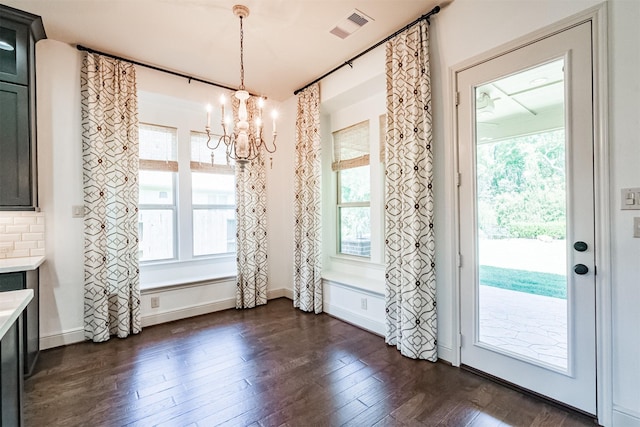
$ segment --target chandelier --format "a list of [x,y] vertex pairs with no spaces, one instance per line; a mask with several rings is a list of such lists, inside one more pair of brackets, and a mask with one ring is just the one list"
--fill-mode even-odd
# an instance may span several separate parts
[[234,96],[239,101],[236,114],[237,119],[231,132],[228,131],[228,120],[225,116],[225,107],[226,99],[223,94],[220,99],[221,109],[221,124],[223,133],[216,143],[212,140],[210,121],[211,105],[207,106],[207,123],[206,127],[207,141],[207,147],[212,150],[211,156],[213,161],[214,151],[224,143],[226,153],[227,163],[232,159],[239,165],[241,171],[244,170],[245,165],[258,157],[262,149],[273,154],[276,150],[276,125],[277,111],[272,111],[272,126],[273,138],[270,148],[263,138],[263,127],[262,114],[264,106],[264,98],[257,98],[257,117],[255,117],[255,130],[251,133],[247,108],[247,102],[252,96],[244,87],[244,71],[243,44],[244,40],[243,27],[243,19],[249,16],[249,8],[242,5],[235,5],[232,10],[235,16],[239,17],[240,21],[240,85]]

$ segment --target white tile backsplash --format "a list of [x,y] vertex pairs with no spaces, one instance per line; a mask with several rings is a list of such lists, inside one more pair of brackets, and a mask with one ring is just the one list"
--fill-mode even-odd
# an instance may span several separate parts
[[7,258],[13,258],[44,255],[45,249],[44,235],[45,229],[45,217],[43,212],[16,212],[0,211],[0,259]]

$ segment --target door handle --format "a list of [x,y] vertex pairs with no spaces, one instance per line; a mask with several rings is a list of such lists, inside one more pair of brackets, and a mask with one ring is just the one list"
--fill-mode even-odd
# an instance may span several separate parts
[[587,243],[586,243],[582,241],[576,241],[573,246],[575,250],[579,252],[583,252],[587,250],[588,246]]
[[588,273],[589,269],[586,265],[582,264],[576,264],[574,267],[574,271],[576,274],[583,275],[587,273]]

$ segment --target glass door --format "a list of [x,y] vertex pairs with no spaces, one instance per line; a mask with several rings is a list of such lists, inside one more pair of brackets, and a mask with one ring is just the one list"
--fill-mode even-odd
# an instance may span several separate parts
[[460,196],[461,300],[462,363],[595,415],[595,344],[593,164],[590,33],[590,24],[586,23],[461,71],[457,76],[460,103],[458,110],[459,155],[461,178]]

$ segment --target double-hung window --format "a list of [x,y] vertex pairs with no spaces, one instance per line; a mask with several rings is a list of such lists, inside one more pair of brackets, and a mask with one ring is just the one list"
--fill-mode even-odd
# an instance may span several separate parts
[[140,123],[139,128],[139,155],[140,159],[139,174],[139,260],[143,262],[175,259],[177,255],[175,246],[177,229],[176,187],[178,166],[177,157],[177,129],[168,127]]
[[[223,142],[213,153],[207,146],[207,134],[191,131],[191,160],[190,164],[192,184],[193,232],[193,256],[200,256],[231,253],[236,251],[235,189],[234,165],[232,159],[227,159]],[[212,142],[217,143],[219,136],[213,135]]]
[[338,253],[370,258],[371,252],[370,166],[369,165],[369,121],[364,121],[343,129],[333,132],[333,156],[332,169],[337,175],[337,233]]

